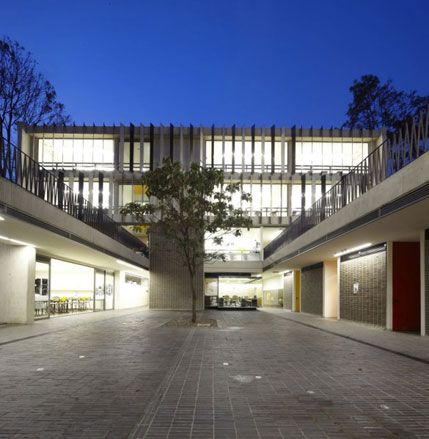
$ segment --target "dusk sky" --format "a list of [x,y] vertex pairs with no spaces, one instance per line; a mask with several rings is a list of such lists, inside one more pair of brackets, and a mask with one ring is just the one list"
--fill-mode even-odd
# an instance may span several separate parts
[[61,100],[76,123],[164,123],[206,125],[266,125],[340,126],[344,122],[347,105],[351,98],[348,90],[353,80],[368,72],[378,75],[384,80],[390,78],[399,89],[415,89],[422,95],[429,94],[429,58],[427,54],[429,44],[429,0],[406,0],[241,1],[235,0],[201,1],[52,0],[8,1],[1,0],[0,33],[17,40],[33,53],[46,77],[53,83]]

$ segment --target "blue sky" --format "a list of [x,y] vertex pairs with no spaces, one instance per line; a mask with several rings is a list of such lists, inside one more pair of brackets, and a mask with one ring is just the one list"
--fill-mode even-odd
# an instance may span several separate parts
[[199,1],[55,0],[1,1],[0,33],[17,40],[35,55],[43,73],[54,85],[60,98],[76,123],[188,123],[208,125],[269,125],[338,126],[342,124],[350,97],[348,89],[353,80],[367,73],[377,74],[383,79],[391,78],[399,89],[415,89],[421,94],[429,94],[429,58],[427,54],[429,39],[429,0],[395,0],[251,1],[237,0]]

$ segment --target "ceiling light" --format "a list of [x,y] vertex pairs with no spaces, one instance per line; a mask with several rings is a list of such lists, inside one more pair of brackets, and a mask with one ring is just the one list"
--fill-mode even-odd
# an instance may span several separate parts
[[0,221],[4,221],[6,219],[4,217],[0,216]]
[[357,251],[370,247],[373,244],[371,243],[366,243],[359,246],[352,248],[343,250],[335,254],[334,253],[334,257],[338,257]]
[[18,240],[10,238],[3,236],[0,235],[0,239],[6,241],[7,241],[20,245],[34,247],[36,247],[32,244],[28,243]]
[[118,259],[115,261],[120,264],[136,270],[143,270],[143,268],[138,267],[129,263],[122,261]]

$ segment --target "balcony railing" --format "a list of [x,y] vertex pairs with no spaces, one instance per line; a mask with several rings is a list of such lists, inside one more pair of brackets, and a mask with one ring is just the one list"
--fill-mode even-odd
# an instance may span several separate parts
[[356,166],[307,210],[303,210],[300,216],[293,221],[290,226],[286,229],[275,239],[264,248],[264,257],[266,258],[272,255],[279,249],[291,242],[310,229],[319,224],[362,195],[424,154],[429,151],[429,106],[425,113],[421,114],[418,120],[412,120],[406,123],[403,128],[393,134],[389,134],[383,143],[379,146],[360,163]]
[[4,178],[70,215],[130,248],[134,250],[146,253],[146,247],[142,242],[103,212],[103,208],[95,207],[80,194],[75,192],[64,183],[64,174],[61,170],[56,175],[39,164],[13,144],[7,142],[0,138],[0,177]]

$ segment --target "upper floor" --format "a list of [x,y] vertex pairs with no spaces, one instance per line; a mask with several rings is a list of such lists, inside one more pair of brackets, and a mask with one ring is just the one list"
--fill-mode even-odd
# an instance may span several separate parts
[[347,172],[359,163],[382,142],[382,132],[369,130],[323,129],[286,128],[282,127],[258,128],[254,126],[247,128],[229,127],[185,127],[144,125],[136,126],[132,124],[128,126],[20,126],[19,143],[23,151],[47,168],[68,170],[139,173],[158,167],[164,158],[168,157],[185,165],[194,162],[224,170],[227,175],[245,174],[277,174],[330,173]]

